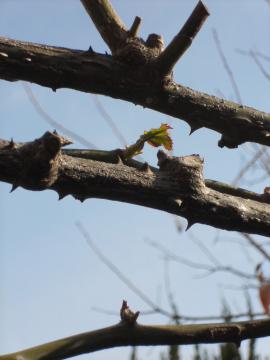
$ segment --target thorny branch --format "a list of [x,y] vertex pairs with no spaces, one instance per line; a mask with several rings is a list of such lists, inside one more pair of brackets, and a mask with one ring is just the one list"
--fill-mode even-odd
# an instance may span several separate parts
[[82,201],[92,197],[114,200],[136,204],[165,211],[169,213],[185,217],[188,221],[188,228],[196,223],[207,224],[218,228],[270,236],[270,207],[264,194],[260,196],[262,202],[231,195],[209,188],[203,178],[203,162],[198,155],[194,155],[183,157],[171,157],[159,150],[158,155],[158,162],[159,168],[150,168],[148,164],[144,164],[134,160],[125,161],[121,156],[123,152],[115,149],[112,153],[117,154],[117,163],[98,161],[65,155],[64,151],[60,151],[61,145],[71,143],[57,134],[47,132],[39,139],[32,142],[19,144],[14,142],[0,141],[0,180],[12,184],[14,188],[21,186],[30,190],[54,190],[58,193],[60,198],[70,195]]
[[[69,88],[81,91],[101,94],[132,102],[186,121],[191,126],[191,132],[203,127],[215,130],[223,135],[218,145],[233,148],[248,141],[270,146],[270,115],[266,113],[192,90],[175,83],[171,73],[166,77],[159,64],[170,63],[169,69],[181,55],[184,49],[177,39],[183,38],[183,34],[189,38],[194,37],[208,14],[206,9],[200,1],[189,19],[196,19],[195,23],[187,21],[182,30],[168,46],[163,50],[163,41],[161,36],[151,33],[146,41],[136,37],[132,37],[132,32],[127,31],[107,0],[98,1],[92,0],[83,0],[84,5],[92,18],[101,34],[112,50],[112,56],[95,53],[91,47],[89,51],[81,51],[47,46],[0,38],[0,78],[10,81],[25,80],[54,89]],[[173,53],[172,57],[168,59],[169,53]]]

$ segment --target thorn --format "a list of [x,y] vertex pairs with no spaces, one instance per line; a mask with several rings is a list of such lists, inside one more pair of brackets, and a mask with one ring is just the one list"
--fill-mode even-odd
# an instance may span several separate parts
[[183,201],[180,199],[175,199],[173,200],[175,204],[181,208],[183,204]]
[[14,192],[19,186],[20,185],[12,184],[12,189],[11,187],[10,193]]
[[92,47],[93,46],[89,46],[88,52],[93,53],[95,53]]
[[152,175],[153,173],[153,172],[150,167],[148,163],[146,162],[142,165],[141,170],[142,171],[147,174]]
[[72,197],[73,195],[74,199],[78,200],[82,203],[87,199],[82,195],[73,194]]
[[190,130],[189,136],[193,134],[193,133],[201,128],[202,128],[202,126],[196,125],[190,125],[191,129]]
[[119,165],[124,165],[122,158],[121,159],[120,155],[117,155],[117,160],[116,164]]
[[106,50],[105,53],[105,55],[109,56],[109,54]]
[[185,230],[186,231],[188,231],[196,222],[192,220],[187,220],[187,226]]
[[59,199],[58,197],[58,201],[62,200],[64,198],[69,194],[65,193],[58,193]]
[[56,129],[54,129],[53,134],[58,135],[58,133]]
[[15,144],[13,140],[13,138],[11,138],[10,142],[8,144],[5,148],[8,149],[14,149],[15,148]]
[[55,87],[53,87],[51,88],[53,92],[56,92],[57,88]]

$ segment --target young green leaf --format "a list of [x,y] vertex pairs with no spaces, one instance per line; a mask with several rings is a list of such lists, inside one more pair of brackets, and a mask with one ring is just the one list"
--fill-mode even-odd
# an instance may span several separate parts
[[146,142],[151,145],[155,147],[163,146],[166,150],[172,150],[173,142],[169,134],[168,130],[173,128],[171,128],[168,124],[161,124],[160,128],[155,128],[148,131],[145,131],[144,134],[140,136],[140,137],[136,143],[126,147],[126,148],[123,153],[125,159],[131,158],[142,153],[143,147]]

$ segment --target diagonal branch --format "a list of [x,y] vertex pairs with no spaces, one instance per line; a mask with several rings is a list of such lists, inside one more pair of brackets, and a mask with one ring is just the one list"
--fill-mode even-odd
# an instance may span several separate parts
[[268,236],[270,235],[270,208],[269,204],[222,193],[207,187],[203,178],[203,163],[197,154],[184,157],[171,157],[160,151],[158,155],[159,169],[153,169],[135,161],[136,167],[129,166],[121,161],[116,164],[68,156],[60,152],[60,146],[69,142],[55,134],[48,133],[33,142],[18,144],[13,142],[0,141],[0,181],[11,183],[14,187],[21,186],[30,190],[42,190],[51,189],[56,191],[61,199],[69,194],[82,201],[92,197],[126,202],[165,211],[169,213],[185,217],[188,221],[188,228],[195,223],[207,224],[218,228]]
[[177,61],[181,58],[186,51],[191,45],[193,40],[210,14],[206,6],[200,0],[197,5],[188,19],[177,35],[173,39],[165,49],[158,57],[157,62],[162,74],[166,75],[170,74]]
[[82,3],[95,25],[103,39],[110,49],[113,55],[121,44],[127,39],[128,33],[123,23],[116,12],[113,8],[108,0],[81,0]]
[[128,65],[110,56],[89,52],[52,47],[0,38],[0,78],[10,81],[24,80],[57,90],[59,88],[69,88],[85,92],[102,94],[134,103],[186,121],[191,127],[192,132],[200,128],[205,127],[217,131],[223,135],[218,145],[232,148],[248,141],[270,146],[270,115],[266,113],[209,95],[195,91],[177,84],[172,81],[166,84],[161,85],[162,81],[153,63],[143,66]]
[[270,320],[255,320],[239,322],[209,324],[183,325],[141,325],[137,323],[139,312],[133,313],[124,300],[121,310],[121,322],[113,326],[68,337],[11,354],[0,356],[0,360],[56,360],[65,359],[70,357],[116,347],[141,345],[143,346],[156,345],[177,345],[207,343],[234,343],[239,347],[243,340],[265,337],[270,335]]

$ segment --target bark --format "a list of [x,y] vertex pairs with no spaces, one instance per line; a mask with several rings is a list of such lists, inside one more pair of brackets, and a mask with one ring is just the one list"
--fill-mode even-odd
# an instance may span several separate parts
[[232,230],[270,236],[270,204],[228,194],[209,188],[203,177],[203,162],[198,155],[194,155],[183,157],[171,157],[160,151],[158,155],[159,169],[153,168],[141,163],[131,161],[123,163],[119,157],[117,164],[65,155],[65,151],[60,151],[61,147],[69,142],[57,134],[47,132],[39,139],[32,142],[18,144],[0,140],[0,180],[13,184],[13,188],[20,186],[30,190],[55,190],[61,198],[68,195],[83,201],[89,198],[100,198],[131,203],[164,211],[187,218],[188,227],[196,223],[207,224],[221,229]]
[[218,145],[233,148],[248,141],[270,146],[270,115],[261,111],[201,93],[175,83],[171,77],[165,77],[158,65],[158,56],[162,50],[161,38],[156,37],[156,47],[152,48],[146,46],[135,40],[119,51],[118,55],[114,56],[98,54],[92,51],[81,51],[54,47],[0,38],[0,78],[5,80],[12,81],[22,80],[32,82],[55,90],[61,88],[68,88],[80,91],[105,95],[134,103],[186,121],[191,126],[191,133],[200,128],[205,127],[219,132],[222,136]]
[[176,345],[206,343],[234,343],[239,347],[243,340],[270,336],[270,320],[258,320],[219,324],[173,325],[157,325],[153,326],[145,325],[141,325],[137,323],[138,312],[136,313],[131,312],[128,307],[128,313],[123,317],[121,312],[121,322],[113,326],[93,331],[72,336],[11,354],[0,356],[0,360],[58,360],[114,347],[144,345],[142,346],[157,345]]

